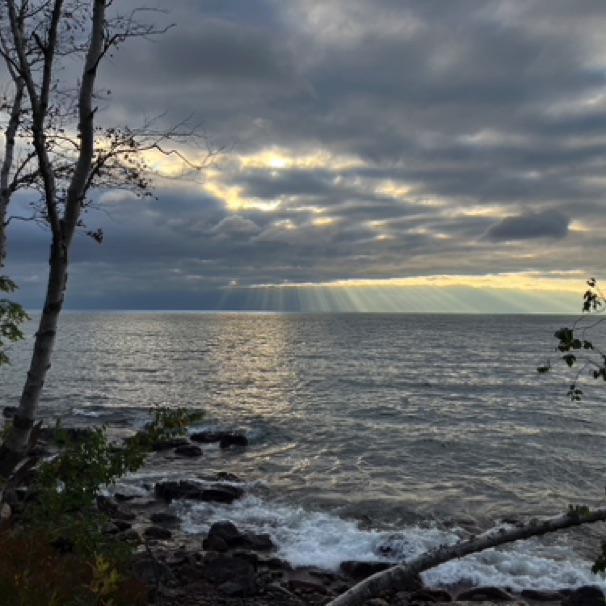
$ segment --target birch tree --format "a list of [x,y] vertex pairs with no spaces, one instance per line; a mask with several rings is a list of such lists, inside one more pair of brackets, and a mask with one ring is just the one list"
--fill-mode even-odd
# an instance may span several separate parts
[[[196,131],[183,122],[168,130],[157,129],[155,121],[149,121],[136,130],[130,127],[100,127],[98,117],[104,98],[96,90],[97,77],[102,60],[131,37],[145,37],[165,32],[168,28],[159,28],[141,22],[142,8],[127,14],[109,13],[114,0],[1,0],[0,5],[0,53],[12,86],[12,93],[5,98],[4,109],[9,114],[5,134],[5,153],[0,169],[0,264],[6,255],[6,228],[8,207],[15,192],[22,189],[31,197],[32,216],[22,218],[42,222],[48,227],[51,242],[46,293],[29,368],[9,437],[0,448],[0,478],[7,478],[26,454],[50,363],[66,289],[72,244],[77,229],[85,229],[82,214],[92,203],[90,196],[92,188],[127,188],[145,196],[151,195],[149,173],[144,157],[146,151],[179,156],[187,170],[198,170],[202,164],[191,162],[178,151],[178,143],[196,138]],[[69,72],[77,59],[81,65],[80,74],[70,83]],[[99,230],[88,230],[88,234],[101,243],[104,234]]]

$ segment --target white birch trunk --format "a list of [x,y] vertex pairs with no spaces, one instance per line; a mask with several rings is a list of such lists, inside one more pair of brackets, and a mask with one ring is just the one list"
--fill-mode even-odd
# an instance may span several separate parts
[[[37,414],[42,390],[50,364],[56,336],[58,321],[62,309],[68,274],[70,248],[80,214],[88,175],[91,169],[94,151],[94,110],[92,104],[93,92],[99,63],[103,53],[106,0],[93,0],[91,34],[79,91],[78,105],[80,140],[80,149],[68,190],[63,219],[57,217],[55,181],[51,163],[44,149],[44,121],[51,77],[52,65],[45,65],[44,76],[40,94],[36,92],[31,74],[24,73],[25,82],[34,109],[34,143],[45,189],[47,210],[52,233],[52,241],[46,298],[36,338],[27,378],[13,422],[13,430],[8,440],[0,448],[0,478],[7,478],[26,454],[29,444],[30,433]],[[54,14],[58,23],[61,17],[60,10],[62,0],[56,0],[54,7],[60,11]],[[15,43],[19,42],[16,34]]]
[[493,529],[479,536],[461,542],[453,546],[444,546],[417,557],[406,563],[375,574],[362,581],[332,601],[326,606],[361,606],[369,599],[393,590],[398,591],[421,573],[451,560],[456,559],[500,545],[541,535],[572,527],[606,520],[606,509],[599,509],[586,514],[569,513],[545,520],[532,522],[524,526],[510,529],[500,528]]

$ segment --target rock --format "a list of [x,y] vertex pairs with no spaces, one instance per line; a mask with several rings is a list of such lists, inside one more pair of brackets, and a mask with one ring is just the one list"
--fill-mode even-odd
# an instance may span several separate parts
[[454,601],[452,595],[447,591],[443,589],[435,589],[426,588],[413,592],[410,596],[410,601],[421,601],[441,603]]
[[196,432],[189,435],[189,439],[195,442],[207,444],[212,443],[219,442],[221,438],[220,439],[221,434],[208,432]]
[[179,446],[174,449],[174,454],[185,457],[193,458],[202,456],[203,452],[201,448],[195,445],[189,444],[185,444]]
[[295,592],[310,593],[314,593],[322,595],[328,595],[328,589],[323,585],[310,581],[298,579],[290,579],[287,584],[287,588],[291,591]]
[[600,588],[595,586],[584,586],[573,591],[566,599],[562,601],[562,606],[602,606],[606,604],[606,600],[604,594]]
[[154,490],[157,497],[163,499],[169,503],[175,499],[182,499],[203,500],[203,489],[195,483],[188,481],[167,481],[165,482],[160,482],[155,484]]
[[512,594],[498,587],[486,586],[482,587],[477,587],[464,591],[457,596],[457,601],[478,601],[482,600],[489,601],[514,602],[515,598]]
[[373,598],[371,599],[366,601],[366,605],[364,606],[389,606],[389,602],[382,598]]
[[163,540],[167,540],[172,538],[172,532],[164,527],[156,526],[150,526],[145,529],[144,534],[147,538]]
[[248,446],[248,439],[244,435],[238,434],[227,434],[222,436],[219,442],[220,449],[226,449],[233,445],[236,446],[244,447]]
[[208,537],[202,541],[202,548],[206,551],[212,551],[222,553],[226,552],[229,548],[225,540],[219,537],[215,536],[216,537]]
[[239,558],[247,561],[251,563],[255,568],[255,570],[259,570],[258,569],[260,558],[256,553],[248,551],[237,551],[233,553],[233,557]]
[[345,561],[341,563],[340,568],[343,573],[349,576],[357,582],[366,578],[376,573],[390,568],[392,565],[388,563],[380,562]]
[[151,522],[155,524],[166,525],[176,525],[180,524],[180,518],[176,515],[171,513],[163,512],[156,512],[158,513],[153,513],[150,517]]
[[96,499],[98,509],[114,520],[132,521],[136,519],[136,514],[133,512],[121,507],[111,498],[100,495]]
[[260,559],[259,563],[264,566],[271,570],[284,571],[292,571],[292,565],[286,560],[281,559],[277,557],[271,557],[266,559]]
[[182,437],[177,437],[173,438],[169,438],[164,440],[160,440],[153,445],[152,449],[157,452],[179,447],[184,446],[189,444],[189,439]]
[[249,549],[256,551],[268,551],[276,547],[272,540],[269,534],[256,534],[248,533],[243,536],[243,544]]
[[207,562],[202,571],[203,578],[210,582],[219,586],[219,590],[228,595],[235,597],[244,597],[254,595],[257,591],[255,568],[250,562],[239,558],[224,556],[220,556]]
[[7,419],[9,419],[13,418],[17,410],[17,406],[5,406],[3,409],[3,417]]
[[550,602],[548,601],[561,602],[564,597],[562,593],[555,591],[537,590],[531,589],[527,589],[521,591],[521,597],[527,599],[540,602]]
[[131,567],[134,575],[140,580],[149,585],[156,585],[162,583],[173,580],[174,576],[169,567],[163,564],[156,559],[151,557],[146,553],[142,553],[133,555]]
[[208,534],[208,538],[220,538],[230,547],[241,545],[244,539],[244,536],[232,522],[226,520],[213,523],[209,529]]
[[202,490],[201,496],[201,500],[209,502],[217,502],[230,504],[235,500],[243,496],[244,492],[242,488],[226,484],[216,484],[211,488]]

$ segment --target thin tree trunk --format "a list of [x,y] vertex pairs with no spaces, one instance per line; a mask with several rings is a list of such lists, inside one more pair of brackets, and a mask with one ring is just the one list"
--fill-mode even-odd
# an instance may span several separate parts
[[13,165],[16,134],[19,126],[25,84],[22,78],[15,77],[15,94],[13,99],[9,121],[5,133],[4,157],[0,169],[0,269],[4,266],[7,252],[6,221],[7,211],[11,196],[10,176]]
[[47,293],[36,336],[30,365],[18,408],[14,417],[10,436],[0,448],[0,478],[7,478],[26,454],[29,444],[30,433],[35,421],[41,394],[50,364],[56,336],[59,315],[62,309],[67,279],[68,261],[66,249],[54,246],[51,253]]
[[481,535],[459,543],[453,546],[444,546],[417,557],[406,563],[375,574],[362,581],[332,601],[326,606],[361,606],[369,599],[384,593],[407,586],[409,582],[423,572],[449,561],[504,544],[545,534],[572,527],[606,520],[606,509],[599,509],[586,514],[569,513],[542,521],[532,522],[524,526],[510,529],[500,528],[493,529]]
[[[52,234],[52,241],[47,293],[26,381],[13,422],[13,430],[8,440],[0,448],[0,478],[8,478],[27,452],[31,430],[36,418],[43,386],[49,368],[67,281],[70,248],[82,207],[84,192],[94,156],[94,118],[95,110],[92,105],[93,92],[99,63],[104,51],[104,35],[106,0],[93,0],[93,9],[90,40],[83,71],[78,100],[80,147],[73,174],[68,187],[63,218],[59,217],[56,202],[55,177],[45,147],[44,120],[46,113],[52,66],[45,62],[43,83],[40,98],[30,98],[34,113],[34,142],[45,190],[47,211]],[[50,39],[52,45],[56,44],[55,34],[61,17],[62,0],[55,0]],[[28,70],[23,76],[30,96],[37,97],[31,74]],[[19,46],[19,30],[13,25],[15,44]],[[24,70],[27,66],[22,52],[21,66]],[[9,9],[15,10],[9,2]]]

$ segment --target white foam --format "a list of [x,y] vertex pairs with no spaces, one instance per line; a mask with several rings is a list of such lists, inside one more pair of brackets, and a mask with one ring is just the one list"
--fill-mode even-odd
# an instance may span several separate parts
[[72,408],[72,414],[76,416],[80,416],[91,417],[97,418],[103,416],[103,414],[107,414],[106,412],[90,410],[86,409],[78,408]]
[[[190,533],[205,533],[211,524],[220,520],[231,520],[242,530],[269,534],[278,547],[278,556],[289,561],[294,567],[313,566],[336,571],[341,562],[348,560],[369,561],[397,561],[408,560],[440,545],[457,543],[464,532],[459,529],[445,531],[435,527],[410,526],[397,533],[360,530],[356,522],[341,519],[327,513],[307,511],[299,507],[270,503],[256,497],[248,495],[231,505],[207,503],[174,503],[171,507],[179,509],[184,521],[183,530]],[[497,550],[493,549],[442,565],[424,574],[425,582],[430,586],[446,586],[463,582],[478,585],[491,585],[511,588],[517,591],[530,588],[549,589],[573,588],[589,584],[598,585],[606,591],[606,580],[591,573],[591,563],[575,555],[563,538],[557,545],[545,545],[537,540],[521,542]],[[379,549],[386,546],[390,547],[387,555]]]

